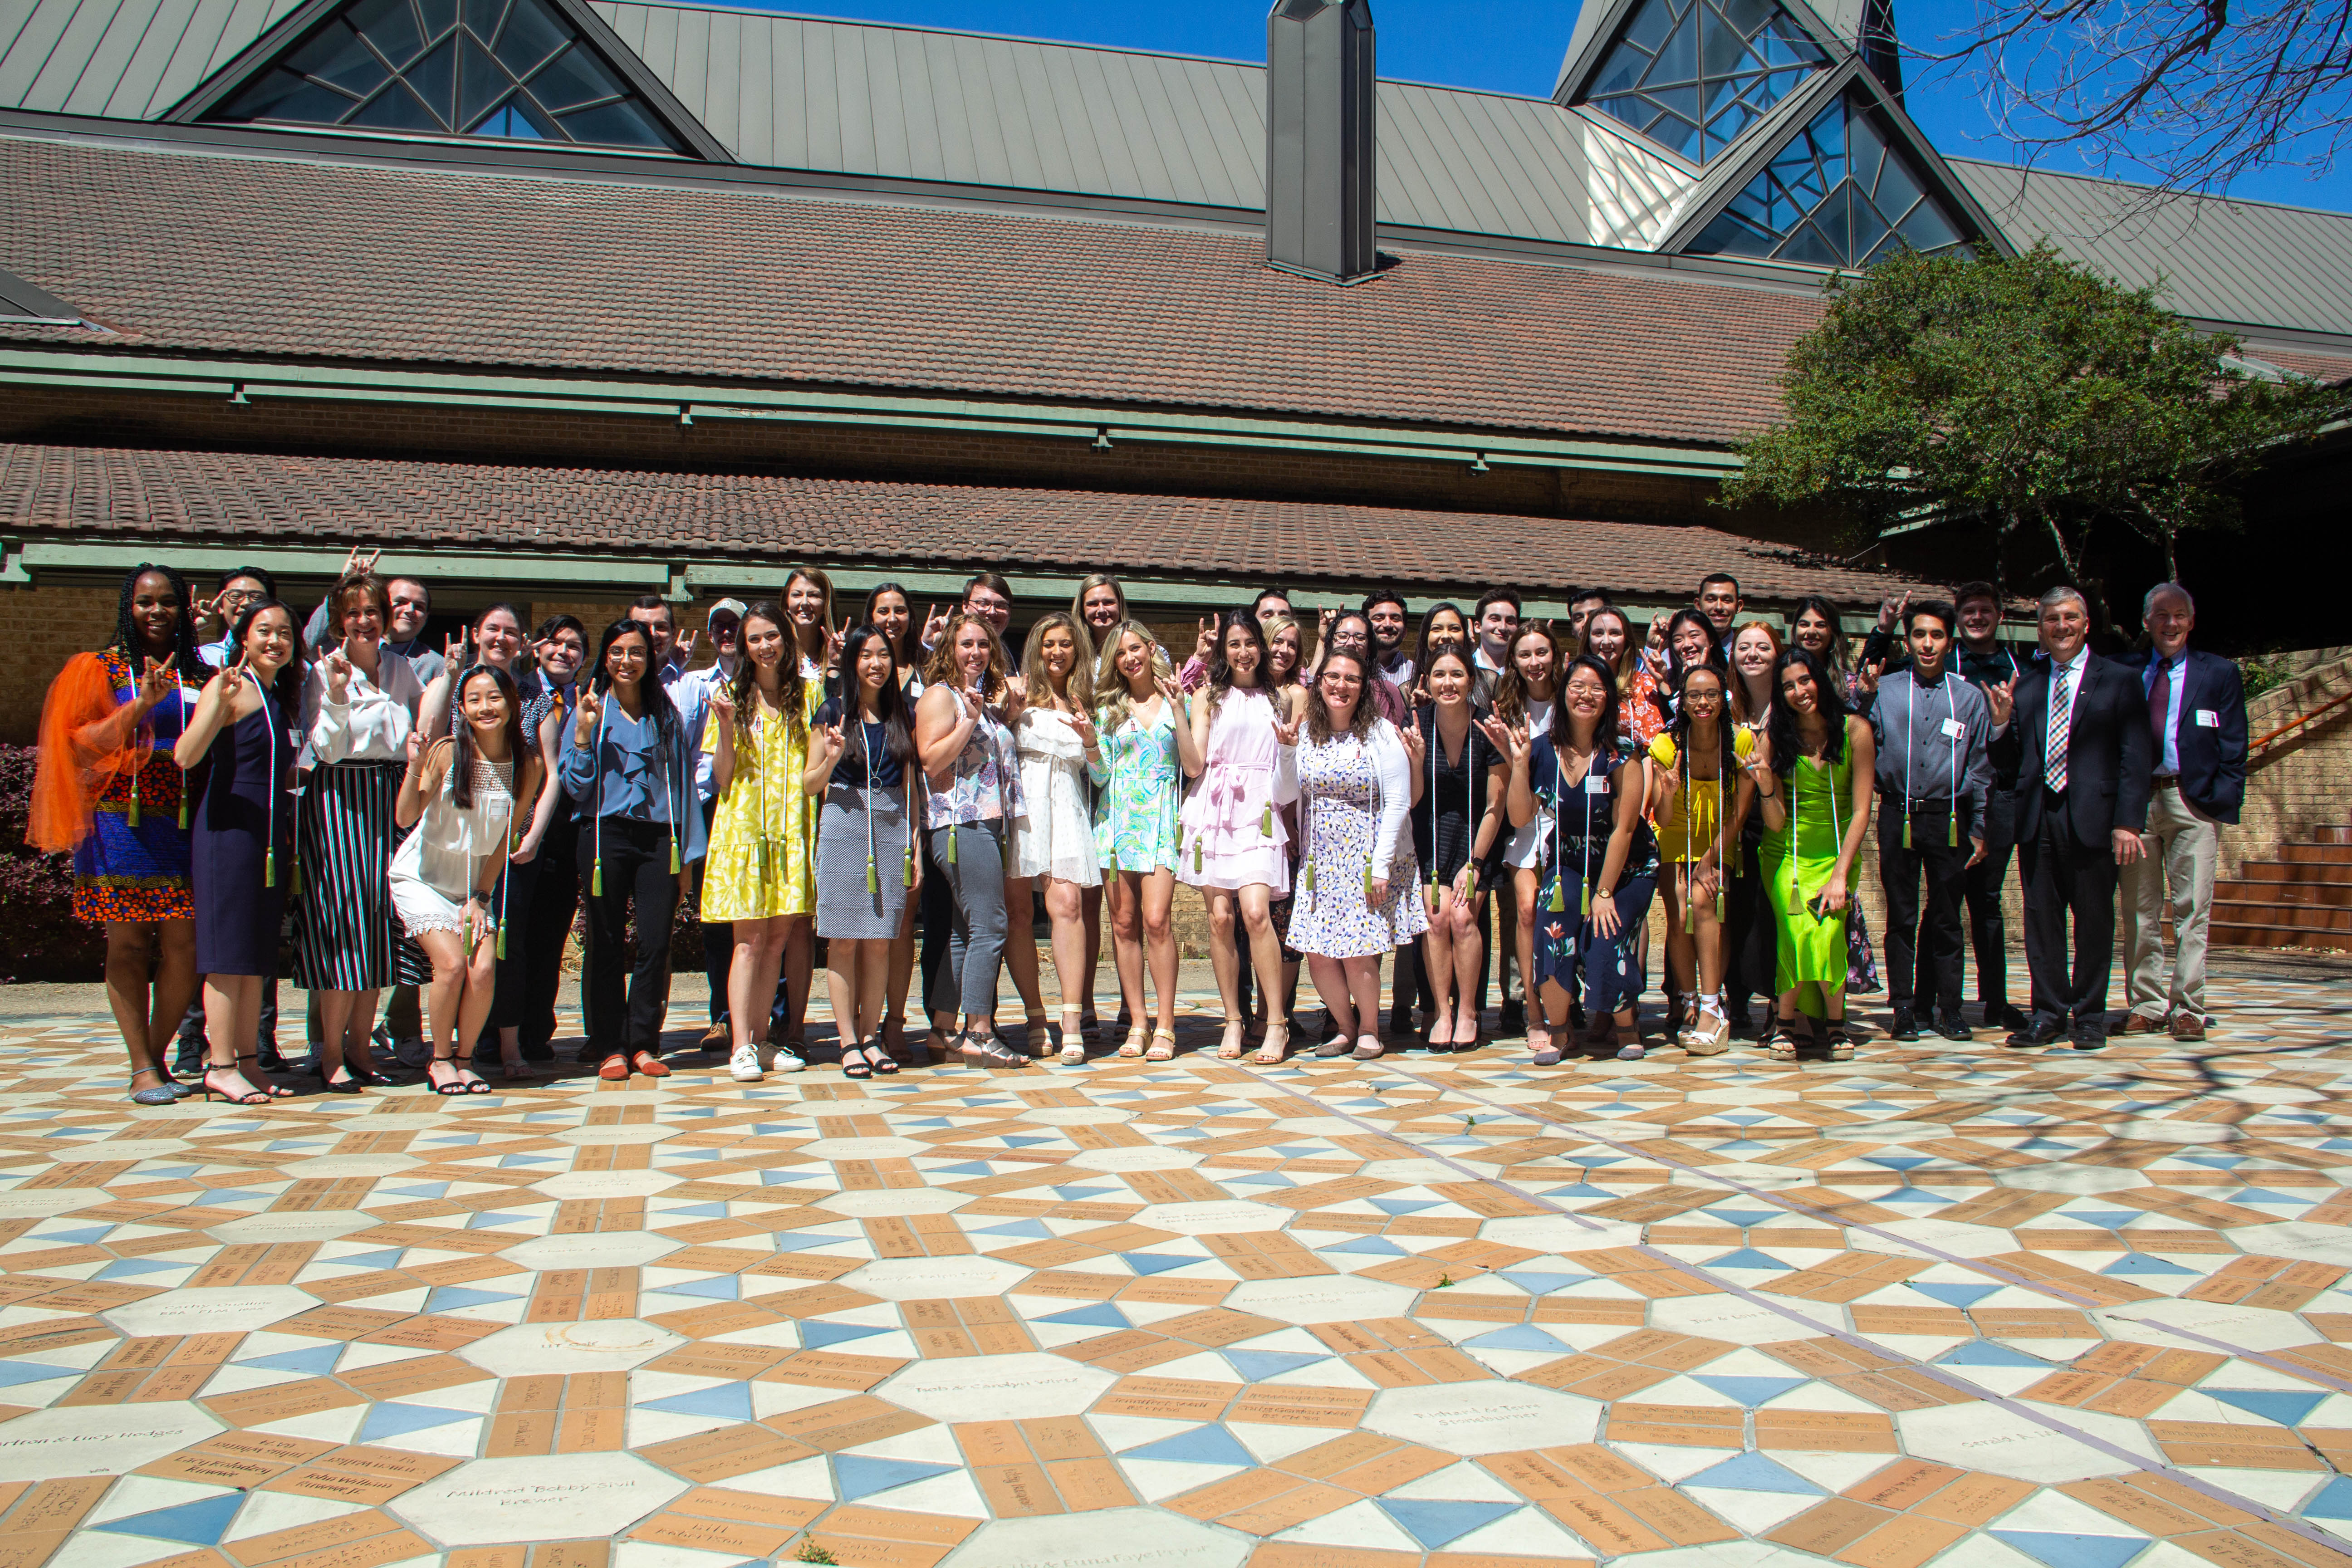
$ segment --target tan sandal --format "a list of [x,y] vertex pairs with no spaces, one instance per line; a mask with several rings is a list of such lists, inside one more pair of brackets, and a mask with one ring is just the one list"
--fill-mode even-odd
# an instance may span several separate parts
[[1255,1065],[1269,1067],[1281,1065],[1286,1058],[1288,1047],[1288,1028],[1286,1024],[1267,1026],[1264,1039],[1253,1058]]
[[1224,1025],[1223,1037],[1213,1056],[1220,1060],[1238,1060],[1244,1053],[1246,1025],[1240,1021],[1229,1021]]
[[1145,1043],[1150,1034],[1147,1025],[1138,1023],[1131,1027],[1124,1042],[1115,1054],[1119,1058],[1131,1059],[1143,1058],[1145,1051]]
[[1064,1008],[1062,1012],[1061,1037],[1059,1060],[1064,1065],[1081,1065],[1087,1060],[1084,1030],[1080,1011],[1075,1008]]
[[[1151,1036],[1151,1043],[1145,1054],[1145,1059],[1151,1061],[1167,1061],[1172,1059],[1175,1050],[1177,1037],[1173,1030],[1153,1030]],[[1165,1047],[1160,1043],[1165,1040]]]

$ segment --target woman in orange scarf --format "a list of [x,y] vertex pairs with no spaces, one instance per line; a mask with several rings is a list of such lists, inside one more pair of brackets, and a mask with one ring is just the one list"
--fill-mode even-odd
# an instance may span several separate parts
[[72,658],[51,686],[43,711],[28,840],[42,849],[74,856],[76,916],[106,928],[108,994],[131,1067],[131,1099],[142,1105],[165,1105],[194,1090],[168,1075],[162,1056],[197,988],[184,777],[172,750],[211,671],[196,654],[187,587],[178,572],[142,563],[121,584],[116,633],[108,647]]

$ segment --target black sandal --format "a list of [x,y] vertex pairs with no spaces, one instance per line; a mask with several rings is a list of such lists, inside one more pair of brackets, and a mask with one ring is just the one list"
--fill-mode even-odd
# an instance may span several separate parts
[[292,1098],[294,1091],[278,1084],[269,1079],[242,1074],[243,1065],[250,1061],[256,1065],[257,1076],[260,1070],[257,1052],[238,1057],[236,1063],[241,1076],[246,1076],[248,1082],[257,1084],[257,1090],[268,1100]]
[[234,1105],[253,1106],[266,1103],[273,1097],[265,1089],[252,1089],[249,1084],[247,1093],[237,1093],[215,1085],[213,1080],[215,1073],[222,1072],[239,1073],[240,1062],[234,1060],[226,1068],[206,1064],[200,1079],[205,1100],[208,1104],[215,1094]]
[[[445,1096],[452,1096],[491,1093],[490,1086],[478,1077],[467,1078],[467,1068],[460,1066],[454,1052],[450,1056],[433,1055],[427,1066],[427,1080],[435,1093]],[[446,1083],[432,1079],[431,1067],[444,1064],[452,1066],[454,1077]]]
[[846,1078],[861,1079],[871,1078],[874,1068],[862,1046],[851,1045],[844,1047],[841,1053],[842,1070]]
[[873,1072],[882,1076],[893,1075],[900,1070],[899,1063],[883,1041],[883,1037],[877,1033],[868,1043],[866,1048],[866,1058]]

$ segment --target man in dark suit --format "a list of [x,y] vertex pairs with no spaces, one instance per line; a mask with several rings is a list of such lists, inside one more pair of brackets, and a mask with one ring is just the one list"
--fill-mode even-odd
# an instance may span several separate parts
[[[2242,678],[2235,662],[2187,647],[2195,621],[2193,599],[2176,583],[2152,587],[2144,601],[2143,619],[2152,647],[2124,661],[2138,671],[2151,734],[2152,792],[2143,858],[2126,868],[2121,880],[2128,1010],[2119,1024],[2124,1034],[2167,1032],[2182,1041],[2202,1040],[2208,1028],[2204,997],[2206,950],[2221,824],[2236,825],[2243,797],[2248,731]],[[2174,924],[2176,951],[2169,987],[2164,983],[2161,920],[2168,901]]]
[[[2006,1042],[2016,1047],[2041,1047],[2070,1036],[2077,1050],[2105,1046],[2118,868],[2138,860],[2149,799],[2151,742],[2144,691],[2134,671],[2088,651],[2089,616],[2085,601],[2075,589],[2055,588],[2042,597],[2039,632],[2047,661],[2004,689],[1989,690],[1995,722],[2011,721],[1994,744],[2016,762],[2016,830],[2024,891],[2025,934],[2032,1015]],[[2069,915],[2074,924],[2071,969],[2067,943]]]

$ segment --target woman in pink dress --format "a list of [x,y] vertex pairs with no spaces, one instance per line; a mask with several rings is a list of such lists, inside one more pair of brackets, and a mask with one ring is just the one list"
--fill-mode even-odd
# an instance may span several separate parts
[[[1224,615],[1212,647],[1208,683],[1191,699],[1191,725],[1202,762],[1200,776],[1181,810],[1178,879],[1204,893],[1211,924],[1211,955],[1223,1005],[1225,1026],[1217,1055],[1228,1060],[1241,1056],[1248,1017],[1240,999],[1241,953],[1236,935],[1244,931],[1257,984],[1264,994],[1281,994],[1281,942],[1271,919],[1270,903],[1290,891],[1289,832],[1273,797],[1278,750],[1276,724],[1294,722],[1295,691],[1270,689],[1271,666],[1261,626],[1246,610]],[[1287,1026],[1270,1023],[1261,1056],[1279,1062],[1286,1047]]]

